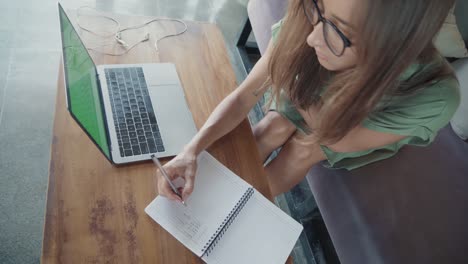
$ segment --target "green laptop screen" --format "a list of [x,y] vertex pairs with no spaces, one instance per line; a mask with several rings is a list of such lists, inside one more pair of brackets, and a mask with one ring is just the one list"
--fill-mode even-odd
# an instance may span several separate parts
[[65,77],[67,89],[68,103],[68,107],[73,116],[99,147],[106,156],[110,158],[102,107],[100,99],[100,93],[97,81],[95,66],[86,49],[65,13],[61,7],[59,7],[61,29],[64,61]]

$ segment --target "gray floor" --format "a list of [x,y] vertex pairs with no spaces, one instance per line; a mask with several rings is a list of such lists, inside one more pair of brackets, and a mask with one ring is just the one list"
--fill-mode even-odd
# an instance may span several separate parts
[[[56,0],[24,0],[20,1],[8,0],[0,0],[0,181],[0,263],[38,263],[40,259],[44,216],[53,114],[55,101],[57,75],[60,56],[60,40],[58,24]],[[246,10],[246,0],[119,0],[77,1],[61,1],[66,8],[77,8],[84,5],[95,7],[99,10],[116,12],[126,14],[157,15],[194,20],[216,22],[222,30],[238,80],[242,80],[245,76],[234,44],[247,17]]]

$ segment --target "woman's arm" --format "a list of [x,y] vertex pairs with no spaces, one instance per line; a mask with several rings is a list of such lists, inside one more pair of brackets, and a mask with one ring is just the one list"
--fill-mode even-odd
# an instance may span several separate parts
[[215,141],[234,129],[245,118],[256,103],[263,94],[264,90],[260,93],[255,93],[256,90],[264,84],[268,76],[268,65],[272,50],[271,40],[266,52],[255,65],[247,77],[240,86],[224,99],[214,110],[200,130],[185,148],[196,156],[203,150],[209,146]]
[[327,145],[327,147],[336,152],[351,152],[362,151],[366,150],[385,146],[399,141],[407,137],[402,135],[393,134],[374,131],[361,126],[357,126],[349,132],[339,141],[333,144]]
[[[351,130],[339,141],[333,144],[325,145],[332,150],[336,152],[353,152],[362,151],[374,148],[382,147],[399,141],[403,139],[407,136],[388,133],[380,132],[369,129],[362,126],[357,126]],[[304,118],[309,127],[313,128],[316,118],[318,112],[312,108],[307,111],[299,110],[300,113]]]
[[[256,64],[250,73],[240,86],[224,99],[221,102],[214,110],[200,130],[194,137],[176,157],[163,166],[171,179],[182,177],[186,180],[182,193],[182,199],[186,199],[193,191],[195,176],[197,165],[196,160],[199,153],[208,147],[214,142],[238,126],[259,99],[264,92],[255,93],[264,83],[267,79],[268,75],[268,66],[272,51],[272,42],[270,41],[266,52]],[[171,189],[169,185],[159,172],[157,173],[159,194],[167,197],[173,200],[181,200]]]

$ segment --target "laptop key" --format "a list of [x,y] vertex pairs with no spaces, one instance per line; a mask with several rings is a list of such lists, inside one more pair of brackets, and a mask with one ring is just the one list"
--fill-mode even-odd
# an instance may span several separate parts
[[141,153],[143,154],[147,154],[149,151],[148,147],[146,143],[141,143],[140,145]]
[[127,125],[133,125],[134,123],[135,122],[131,119],[127,119],[126,121]]
[[137,146],[139,142],[138,141],[136,138],[132,138],[130,141],[132,146]]
[[154,138],[161,139],[161,136],[159,131],[157,131],[153,133]]
[[124,150],[124,156],[133,156],[133,154],[131,150],[129,148],[128,150]]
[[143,127],[142,123],[136,123],[135,125],[136,129],[142,129]]
[[128,128],[129,131],[135,131],[135,126],[133,125],[129,125]]
[[145,126],[146,125],[150,124],[150,120],[148,119],[143,119],[142,122]]
[[159,129],[157,125],[151,125],[151,130],[154,132],[159,131]]
[[130,141],[130,140],[129,136],[122,136],[122,142],[127,143],[131,142]]
[[124,68],[123,72],[124,76],[128,79],[130,78],[130,72],[128,68]]
[[139,117],[134,117],[134,121],[137,122],[141,122],[141,118]]
[[122,144],[124,149],[130,149],[131,147],[130,143],[124,143]]
[[124,150],[121,146],[119,149],[120,155],[122,157],[124,157]]
[[140,155],[141,153],[139,146],[133,146],[132,148],[134,155]]
[[149,138],[153,137],[153,136],[152,132],[148,131],[149,132],[145,132],[145,136]]
[[152,145],[148,144],[148,148],[150,153],[154,153],[158,152],[157,149],[155,145]]
[[144,135],[144,131],[141,129],[137,129],[137,135],[139,136],[143,136]]
[[151,129],[150,125],[144,125],[144,131],[146,132],[147,131],[151,131]]
[[157,146],[162,145],[163,145],[163,143],[161,139],[160,138],[156,138],[156,145],[159,145]]
[[164,152],[165,150],[164,146],[157,146],[158,153],[159,152]]
[[139,136],[138,139],[139,142],[146,142],[147,141],[145,136]]
[[132,114],[130,113],[126,113],[125,116],[127,118],[132,118]]
[[136,132],[132,132],[134,131],[130,132],[129,133],[129,137],[132,138],[136,138],[137,137]]

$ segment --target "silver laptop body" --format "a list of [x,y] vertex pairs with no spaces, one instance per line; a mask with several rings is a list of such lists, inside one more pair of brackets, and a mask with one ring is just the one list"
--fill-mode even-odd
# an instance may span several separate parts
[[[98,84],[96,96],[99,96],[100,106],[96,103],[96,108],[102,108],[107,144],[103,143],[105,139],[99,125],[85,123],[89,120],[82,112],[79,105],[71,107],[75,98],[81,96],[79,88],[83,90],[83,97],[93,97],[84,93],[91,93],[86,86],[80,87],[70,81],[74,75],[82,74],[77,72],[83,64],[77,65],[76,59],[67,57],[80,56],[79,60],[88,64],[86,56],[93,61],[79,38],[79,42],[83,47],[76,43],[71,52],[65,42],[69,42],[72,37],[79,37],[59,3],[59,10],[62,33],[62,44],[64,48],[64,58],[65,84],[67,91],[67,105],[72,115],[109,160],[117,164],[148,160],[153,153],[158,157],[174,156],[178,154],[197,132],[192,116],[187,104],[182,86],[174,64],[166,63],[105,65],[94,66]],[[64,32],[70,35],[76,34],[76,36],[64,37]],[[101,118],[98,113],[95,119],[99,121]],[[85,55],[80,49],[86,50]],[[87,76],[86,81],[91,77]],[[92,136],[99,134],[102,136]],[[90,100],[82,100],[86,102]]]

